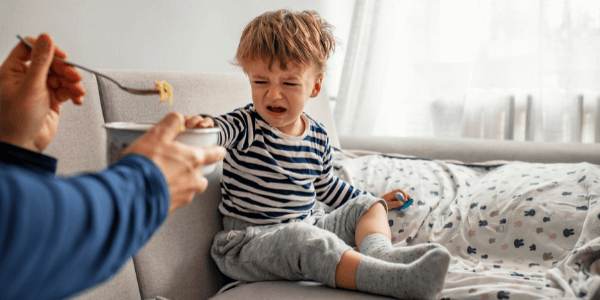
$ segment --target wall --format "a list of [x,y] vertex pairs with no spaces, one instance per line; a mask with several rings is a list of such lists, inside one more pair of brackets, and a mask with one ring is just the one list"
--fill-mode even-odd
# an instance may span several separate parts
[[329,94],[336,95],[345,52],[342,45],[346,44],[354,1],[338,0],[254,0],[250,1],[228,0],[173,0],[169,1],[147,0],[104,0],[98,1],[84,0],[2,0],[0,4],[0,58],[4,59],[17,43],[16,34],[24,36],[36,36],[43,32],[51,34],[59,47],[67,52],[71,61],[93,69],[126,69],[201,72],[241,72],[238,68],[229,63],[235,54],[241,33],[247,23],[264,12],[284,8],[296,10],[316,9],[325,19],[336,27],[335,35],[342,44],[329,60],[329,71],[325,80],[325,86]]

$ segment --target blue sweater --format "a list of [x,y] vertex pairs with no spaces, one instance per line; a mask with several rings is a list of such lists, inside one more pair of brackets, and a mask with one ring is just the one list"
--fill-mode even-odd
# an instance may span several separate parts
[[0,142],[0,299],[61,299],[106,280],[122,267],[127,260],[139,250],[164,221],[168,213],[170,198],[167,184],[161,172],[154,163],[144,157],[136,155],[127,156],[100,173],[80,175],[72,178],[60,178],[55,176],[56,160],[48,156]]

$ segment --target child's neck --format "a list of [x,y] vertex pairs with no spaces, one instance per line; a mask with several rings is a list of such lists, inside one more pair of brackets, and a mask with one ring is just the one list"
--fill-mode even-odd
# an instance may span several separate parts
[[287,126],[278,128],[279,131],[290,136],[300,136],[304,133],[306,126],[304,119],[301,114],[298,118],[294,123]]

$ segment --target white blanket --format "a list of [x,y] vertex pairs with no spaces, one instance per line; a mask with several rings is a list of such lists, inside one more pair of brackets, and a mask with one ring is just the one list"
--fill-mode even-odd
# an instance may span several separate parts
[[512,299],[573,298],[592,299],[600,297],[598,266],[591,266],[600,255],[600,206],[597,202],[600,194],[600,167],[588,163],[570,164],[543,164],[512,162],[494,166],[471,166],[434,160],[425,160],[378,155],[368,155],[352,158],[337,154],[334,166],[336,175],[355,186],[379,196],[391,190],[400,188],[408,192],[414,199],[414,204],[402,212],[390,211],[388,215],[394,246],[399,247],[429,242],[443,244],[453,256],[445,287],[440,297],[448,299]]

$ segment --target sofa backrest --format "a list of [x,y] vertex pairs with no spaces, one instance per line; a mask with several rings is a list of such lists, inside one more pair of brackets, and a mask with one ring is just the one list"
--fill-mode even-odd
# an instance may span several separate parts
[[82,83],[87,92],[84,98],[84,102],[82,106],[76,106],[70,101],[63,104],[56,135],[44,153],[58,159],[57,172],[60,175],[72,175],[77,173],[95,171],[102,169],[106,166],[106,138],[105,129],[101,126],[104,124],[96,76],[90,73],[85,72],[81,72],[83,77]]
[[[168,113],[172,111],[177,111],[185,115],[205,114],[216,115],[227,113],[238,107],[242,107],[252,102],[250,86],[247,76],[242,73],[201,73],[167,72],[129,70],[102,70],[103,73],[113,78],[125,86],[137,88],[153,88],[155,81],[163,80],[172,85],[174,92],[173,104],[158,103],[158,96],[148,96],[132,95],[121,90],[113,83],[103,78],[99,78],[100,94],[102,101],[105,122],[140,122],[153,123],[158,121]],[[318,97],[309,99],[305,112],[318,121],[324,124],[328,131],[332,145],[339,148],[339,140],[329,105],[328,97],[324,89]]]

